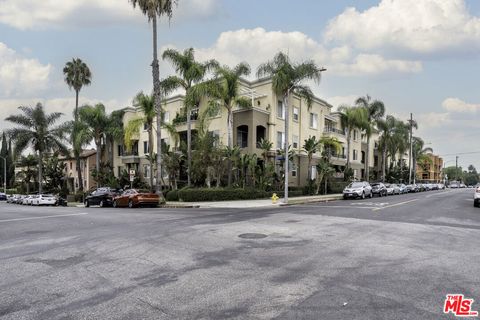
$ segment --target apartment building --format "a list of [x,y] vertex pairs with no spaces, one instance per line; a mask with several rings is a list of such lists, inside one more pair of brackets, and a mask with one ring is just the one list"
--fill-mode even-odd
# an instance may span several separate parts
[[[84,150],[80,155],[80,165],[83,182],[83,188],[85,191],[90,190],[96,187],[96,183],[94,179],[91,174],[92,169],[96,168],[96,152],[95,148],[90,150]],[[60,156],[59,160],[63,161],[66,165],[65,170],[65,176],[67,179],[67,186],[70,192],[76,192],[79,188],[78,174],[75,158],[72,151],[69,156]]]
[[440,183],[443,179],[442,173],[443,165],[443,159],[437,155],[429,153],[427,156],[429,160],[421,162],[422,163],[417,163],[416,170],[416,177],[417,181],[420,181],[428,183]]
[[[262,138],[273,142],[273,147],[268,156],[280,163],[276,156],[276,150],[284,147],[285,141],[285,114],[289,112],[290,123],[288,141],[296,155],[291,167],[289,182],[291,186],[301,186],[305,184],[310,169],[314,178],[316,174],[315,165],[320,157],[320,153],[315,154],[313,166],[308,169],[308,159],[302,148],[305,139],[314,136],[319,138],[323,135],[336,137],[342,142],[343,146],[342,152],[332,154],[331,161],[338,172],[336,176],[340,178],[346,163],[346,136],[341,127],[339,114],[332,111],[332,105],[317,97],[313,99],[312,106],[308,108],[305,100],[297,96],[291,96],[287,109],[281,98],[276,95],[272,88],[272,79],[260,79],[253,81],[242,80],[240,91],[243,96],[251,100],[251,107],[246,109],[236,108],[233,112],[233,143],[241,148],[243,153],[252,153],[261,154],[262,150],[257,147]],[[145,126],[134,140],[132,149],[127,151],[123,145],[118,144],[114,154],[114,163],[115,173],[118,177],[123,170],[133,169],[148,182],[151,172],[147,156],[151,147],[148,143],[148,133]],[[166,123],[173,123],[182,140],[186,140],[187,124],[180,111],[183,106],[183,95],[177,95],[167,99],[164,104],[164,119]],[[350,149],[350,165],[354,169],[356,178],[361,179],[364,175],[366,147],[366,141],[359,130],[355,130],[352,136],[352,141]],[[227,111],[222,106],[215,115],[209,119],[209,131],[217,136],[221,145],[227,145]],[[197,115],[207,106],[208,101],[201,101],[198,109],[192,110],[192,136],[195,137],[197,128]],[[131,120],[142,116],[134,107],[125,108],[124,125]],[[166,129],[162,128],[161,132],[163,141],[167,144],[173,144],[173,140]],[[373,141],[370,152],[370,167],[374,165]],[[156,144],[156,137],[154,137],[154,147]]]

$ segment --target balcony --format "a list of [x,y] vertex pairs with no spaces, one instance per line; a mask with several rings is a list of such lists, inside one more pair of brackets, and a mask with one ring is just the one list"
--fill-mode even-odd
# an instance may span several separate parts
[[332,127],[325,127],[323,133],[326,134],[333,134],[343,136],[345,136],[345,132],[342,130]]
[[138,154],[138,152],[129,152],[131,153],[126,153],[122,154],[121,159],[123,164],[136,164],[140,163],[140,158]]

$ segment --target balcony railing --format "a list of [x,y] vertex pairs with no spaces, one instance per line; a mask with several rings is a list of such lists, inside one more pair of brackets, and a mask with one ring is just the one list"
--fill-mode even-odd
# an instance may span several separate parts
[[324,129],[324,133],[333,133],[341,135],[345,135],[345,132],[342,130],[336,128],[330,127],[325,127]]

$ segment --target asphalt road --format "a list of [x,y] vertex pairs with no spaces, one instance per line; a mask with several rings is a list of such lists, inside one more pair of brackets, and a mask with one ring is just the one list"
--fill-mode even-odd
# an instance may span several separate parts
[[249,209],[164,209],[40,208],[0,203],[0,319],[310,319],[454,319],[442,313],[445,294],[460,293],[476,300],[472,309],[480,311],[480,209],[474,208],[471,190],[440,191],[362,200],[353,200],[275,208]]

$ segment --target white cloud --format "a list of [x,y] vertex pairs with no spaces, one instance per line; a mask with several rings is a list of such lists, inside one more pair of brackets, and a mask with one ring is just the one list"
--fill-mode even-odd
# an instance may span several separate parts
[[[22,30],[29,29],[72,26],[93,26],[134,21],[144,22],[145,20],[138,8],[134,10],[130,2],[126,0],[44,0],[40,1],[36,0],[0,0],[0,22]],[[219,0],[182,0],[174,11],[173,21],[185,20],[192,18],[198,18],[202,19],[212,17],[220,11],[221,5]]]
[[348,43],[361,50],[389,49],[406,51],[427,54],[452,51],[457,52],[473,52],[479,48],[480,34],[480,18],[469,14],[464,0],[382,0],[378,5],[361,12],[351,7],[347,8],[344,12],[330,21],[324,34],[325,40],[330,43]]
[[480,110],[480,104],[474,104],[468,103],[460,99],[456,98],[446,98],[442,103],[442,107],[446,110],[450,112],[463,113],[475,113]]
[[50,75],[52,68],[51,64],[43,65],[36,59],[31,59],[25,58],[20,55],[14,50],[7,47],[4,43],[0,42],[0,97],[10,97],[22,95],[28,95],[45,89],[48,85]]
[[325,100],[334,107],[333,110],[336,110],[339,106],[344,105],[353,105],[358,97],[363,96],[361,95],[347,95],[345,96],[338,96],[326,97]]
[[[415,73],[422,70],[422,65],[419,61],[396,60],[388,60],[379,55],[369,55],[365,54],[355,55],[348,46],[343,46],[331,48],[327,48],[317,41],[300,32],[267,31],[262,28],[255,28],[223,32],[211,47],[196,49],[197,58],[202,61],[214,58],[223,63],[233,66],[240,62],[247,61],[255,72],[258,65],[271,59],[278,51],[287,52],[293,61],[300,61],[313,59],[318,65],[327,67],[329,75],[351,76],[356,75],[375,75],[387,73]],[[171,47],[176,47],[173,45],[169,45],[162,48]]]

